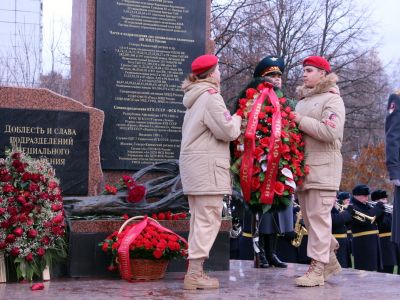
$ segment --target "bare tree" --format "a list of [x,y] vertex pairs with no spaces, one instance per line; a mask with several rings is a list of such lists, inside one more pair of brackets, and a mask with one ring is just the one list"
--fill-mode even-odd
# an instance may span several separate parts
[[[352,2],[344,0],[277,0],[263,1],[250,0],[246,1],[225,1],[223,5],[214,3],[213,33],[217,50],[222,62],[222,88],[225,98],[233,99],[251,78],[255,66],[262,57],[272,54],[281,56],[285,59],[286,69],[283,76],[286,95],[295,98],[295,87],[301,84],[302,69],[300,64],[304,58],[310,55],[324,55],[330,62],[334,70],[340,77],[339,85],[347,110],[347,117],[344,144],[344,150],[351,158],[362,146],[382,140],[384,101],[389,90],[388,78],[373,46],[368,45],[364,37],[373,34],[368,23],[369,15],[367,10],[359,8]],[[354,136],[358,136],[355,142]]]

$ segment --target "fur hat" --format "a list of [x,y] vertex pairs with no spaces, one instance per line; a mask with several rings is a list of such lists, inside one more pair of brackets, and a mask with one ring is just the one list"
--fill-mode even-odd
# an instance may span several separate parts
[[346,199],[350,199],[351,198],[351,194],[348,192],[339,192],[337,196],[338,201],[339,200],[343,200],[342,201]]
[[320,56],[309,56],[311,57],[307,57],[303,62],[303,66],[311,66],[324,70],[329,73],[331,72],[331,68],[329,62],[324,58]]
[[215,55],[207,54],[206,55],[202,55],[198,57],[193,61],[191,65],[192,73],[196,75],[202,74],[203,73],[209,70],[218,64],[218,59]]
[[379,189],[374,191],[371,194],[371,200],[373,201],[377,201],[381,199],[387,198],[388,196],[386,191],[384,190]]
[[352,191],[353,196],[359,195],[363,195],[368,196],[370,194],[370,190],[368,186],[363,184],[360,184],[355,186]]

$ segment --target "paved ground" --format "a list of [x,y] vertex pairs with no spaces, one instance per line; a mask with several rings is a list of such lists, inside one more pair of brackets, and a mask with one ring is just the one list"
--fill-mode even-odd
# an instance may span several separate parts
[[14,300],[82,299],[98,300],[105,299],[194,299],[227,299],[231,300],[236,299],[316,299],[320,300],[341,299],[400,299],[400,275],[394,275],[346,269],[339,275],[332,278],[321,287],[307,288],[295,287],[294,278],[303,274],[308,266],[290,263],[287,269],[272,268],[268,269],[253,269],[251,261],[231,261],[231,271],[211,273],[220,279],[221,286],[220,290],[204,291],[186,291],[182,290],[183,273],[168,273],[163,280],[152,282],[134,282],[130,283],[122,280],[104,279],[57,279],[45,283],[45,289],[40,291],[31,291],[28,283],[16,283],[0,284],[0,300]]

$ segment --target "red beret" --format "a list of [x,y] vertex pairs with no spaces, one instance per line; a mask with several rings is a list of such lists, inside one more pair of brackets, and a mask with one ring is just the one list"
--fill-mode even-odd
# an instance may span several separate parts
[[192,72],[193,73],[197,75],[201,74],[207,71],[218,64],[218,58],[214,55],[208,54],[197,57],[191,64]]
[[329,73],[330,71],[331,73],[331,68],[329,62],[324,58],[320,56],[310,56],[303,61],[303,66],[313,66],[320,69],[324,70]]

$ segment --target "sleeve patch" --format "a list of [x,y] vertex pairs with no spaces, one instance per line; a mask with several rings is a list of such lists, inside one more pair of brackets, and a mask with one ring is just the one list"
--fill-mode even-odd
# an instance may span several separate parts
[[224,116],[227,121],[231,121],[232,119],[232,117],[229,111],[225,111],[224,114]]
[[209,94],[215,94],[219,92],[215,89],[211,89],[213,88],[207,90]]

